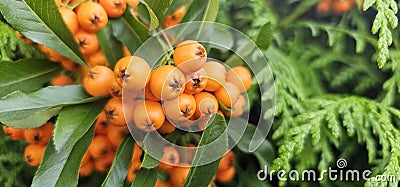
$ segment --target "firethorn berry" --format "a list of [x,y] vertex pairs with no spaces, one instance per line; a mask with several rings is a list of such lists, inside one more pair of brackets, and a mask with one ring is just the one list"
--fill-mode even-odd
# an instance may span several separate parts
[[164,112],[167,118],[173,122],[182,121],[189,119],[193,116],[196,110],[196,102],[194,97],[190,94],[182,93],[179,97],[172,100],[166,101],[164,101],[162,107],[163,105]]
[[80,177],[86,177],[92,174],[94,170],[94,162],[91,160],[85,164],[81,164],[79,170],[78,174],[79,174]]
[[163,124],[165,120],[165,117],[161,104],[157,102],[149,100],[145,100],[138,103],[134,110],[133,119],[136,126],[140,129],[147,132],[156,130],[160,128]]
[[211,62],[207,62],[203,67],[203,68],[207,73],[208,79],[207,84],[205,88],[205,90],[210,91],[215,91],[221,88],[221,87],[225,82],[227,72],[226,71],[225,67],[220,63],[213,61],[209,61]]
[[43,125],[39,127],[31,129],[26,129],[24,133],[25,138],[27,142],[31,144],[35,144],[46,145],[49,141],[50,140],[53,133],[54,128],[54,124],[52,122],[48,122]]
[[174,26],[180,23],[185,14],[186,10],[187,9],[183,6],[176,10],[170,15],[167,16],[164,21],[164,27],[167,28]]
[[91,1],[86,1],[81,4],[77,10],[78,21],[82,28],[89,32],[96,32],[102,29],[107,25],[108,21],[108,17],[106,12],[103,7],[99,4]]
[[240,95],[240,91],[238,87],[235,85],[229,82],[226,82],[220,89],[214,92],[215,97],[224,105],[229,108],[233,107],[233,104],[236,103],[236,102]]
[[104,8],[107,13],[108,17],[113,18],[117,18],[119,17],[125,12],[127,4],[126,0],[99,0],[98,3]]
[[171,65],[165,65],[157,68],[153,71],[150,80],[149,85],[150,83],[150,89],[154,96],[162,100],[171,100],[177,98],[179,95],[184,89],[185,80],[184,75],[179,69]]
[[175,187],[176,186],[183,186],[184,183],[189,173],[190,169],[190,164],[185,163],[181,163],[180,166],[176,166],[172,168],[169,170],[170,176],[171,179]]
[[229,151],[221,158],[218,168],[218,170],[226,170],[234,166],[235,160],[236,160],[234,152],[230,151]]
[[107,136],[103,135],[96,135],[89,146],[88,150],[94,159],[105,157],[109,154],[113,152],[113,146],[111,142],[109,140]]
[[226,81],[229,82],[233,83],[235,85],[239,88],[240,92],[244,92],[248,90],[251,86],[252,82],[252,76],[249,70],[246,68],[242,66],[237,66],[232,68],[227,72],[227,74]]
[[82,158],[81,163],[81,165],[85,165],[91,161],[92,159],[92,157],[88,151],[86,151]]
[[207,73],[202,67],[201,69],[193,73],[187,74],[185,76],[186,83],[184,92],[191,94],[195,94],[201,92],[206,87],[207,83]]
[[20,140],[24,139],[24,129],[20,129],[4,126],[3,127],[3,131],[5,134],[6,135],[12,140]]
[[61,74],[56,76],[52,79],[50,84],[54,86],[61,86],[72,85],[73,83],[73,81],[71,77],[67,75],[63,74]]
[[154,101],[160,101],[160,99],[154,96],[155,95],[151,92],[150,85],[151,84],[146,84],[144,91],[144,95],[146,99]]
[[81,29],[74,35],[75,37],[75,39],[79,46],[82,53],[82,54],[86,55],[93,54],[100,50],[100,47],[97,36],[95,33],[88,32],[82,29]]
[[164,149],[163,154],[160,160],[158,167],[162,168],[163,169],[167,170],[178,164],[180,161],[179,153],[176,148],[169,146],[165,146]]
[[24,155],[24,160],[31,166],[35,167],[39,166],[45,151],[46,146],[44,145],[30,144],[25,148]]
[[113,144],[114,148],[118,148],[118,147],[123,140],[125,136],[129,134],[129,130],[127,126],[118,126],[112,125],[109,127],[109,131],[107,135],[109,140]]
[[102,50],[99,50],[93,54],[85,55],[85,59],[87,63],[90,67],[93,67],[97,65],[108,66],[109,66],[109,63],[107,58]]
[[70,59],[66,58],[64,58],[64,59],[60,61],[60,62],[64,69],[65,69],[72,72],[77,71],[79,69],[79,65]]
[[231,109],[231,111],[227,111],[225,114],[228,116],[232,117],[236,117],[241,116],[244,112],[244,108],[246,104],[246,101],[243,95],[240,95],[236,103],[235,103]]
[[195,72],[201,69],[206,63],[207,57],[207,53],[205,49],[201,44],[196,41],[190,40],[186,40],[178,45],[174,50],[174,54],[173,57],[175,65],[183,72],[186,73],[190,73]]
[[158,132],[159,133],[164,135],[165,134],[171,133],[172,132],[177,128],[169,122],[168,119],[165,119],[165,120],[162,126],[157,130]]
[[336,0],[332,3],[333,11],[337,14],[342,14],[346,12],[351,9],[351,8],[355,3],[355,1],[353,0]]
[[105,66],[95,66],[92,68],[86,73],[85,78],[83,82],[84,83],[83,85],[85,89],[90,95],[95,96],[106,96],[110,95],[111,85],[112,81],[114,80],[114,76],[113,71],[109,68]]
[[38,45],[39,50],[43,52],[48,58],[50,60],[55,62],[59,62],[65,59],[66,58],[57,52],[43,45]]
[[100,113],[97,118],[95,124],[95,134],[98,135],[102,134],[105,135],[108,133],[109,128],[109,124],[107,120],[106,114],[104,111]]
[[114,68],[114,73],[116,78],[119,83],[124,89],[133,90],[139,90],[143,89],[148,82],[150,78],[150,75],[151,69],[147,62],[143,59],[139,57],[135,56],[129,56],[127,57],[121,58],[116,64]]
[[219,182],[224,184],[227,183],[232,180],[235,175],[235,167],[230,167],[229,169],[225,170],[217,170],[216,176],[216,180]]
[[120,84],[118,83],[116,79],[115,78],[111,84],[111,87],[110,92],[111,96],[116,97],[122,97],[122,88]]
[[112,97],[107,103],[104,108],[104,110],[107,119],[110,124],[118,126],[125,126],[126,124],[125,116],[123,111],[123,107],[122,98],[116,97]]
[[329,14],[333,0],[321,0],[317,5],[316,9],[318,14],[321,15],[325,15]]
[[79,25],[78,17],[77,17],[76,13],[72,10],[66,7],[59,7],[59,11],[65,24],[69,30],[70,30],[72,34],[74,34],[78,32],[80,26]]
[[206,117],[208,117],[216,113],[218,109],[218,102],[214,95],[210,94],[212,93],[205,92],[201,92],[199,93],[194,95],[194,98],[196,102],[196,110],[194,116],[197,118],[201,117],[203,115]]
[[111,153],[104,156],[106,157],[96,158],[94,161],[95,170],[99,172],[106,172],[111,168],[113,160],[114,160],[115,155],[115,151],[111,152],[109,152]]

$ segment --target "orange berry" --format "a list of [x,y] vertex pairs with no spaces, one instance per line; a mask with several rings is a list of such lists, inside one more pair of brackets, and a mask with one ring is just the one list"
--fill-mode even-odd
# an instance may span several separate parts
[[108,171],[111,167],[115,156],[115,151],[114,151],[109,154],[108,154],[104,157],[98,158],[94,160],[94,164],[96,171],[101,172],[103,173]]
[[140,129],[147,132],[156,130],[160,128],[163,124],[165,120],[165,117],[161,104],[157,102],[149,100],[144,100],[146,101],[140,101],[137,105],[134,111],[133,118],[135,125]]
[[91,160],[89,161],[85,164],[81,164],[79,170],[78,174],[79,174],[80,177],[86,177],[92,174],[94,170],[94,162]]
[[226,82],[220,89],[214,92],[214,94],[219,101],[227,107],[231,108],[232,107],[234,103],[236,103],[240,95],[240,91],[238,87],[235,85],[229,82]]
[[174,66],[170,65],[165,65],[159,67],[152,72],[149,84],[150,84],[150,89],[154,96],[162,100],[172,100],[178,97],[184,89],[185,80],[184,75],[179,69]]
[[107,58],[102,50],[98,50],[98,51],[92,54],[85,55],[85,57],[87,64],[91,67],[97,66],[98,65],[105,66],[109,67],[109,63]]
[[208,79],[207,84],[205,88],[205,90],[210,91],[215,91],[221,88],[221,86],[225,83],[226,75],[227,73],[225,68],[222,64],[215,61],[209,61],[211,62],[207,62],[203,67],[203,68],[207,73]]
[[170,123],[166,118],[162,126],[157,130],[159,132],[157,133],[163,134],[167,134],[173,132],[176,128],[175,126]]
[[174,54],[173,56],[175,65],[183,72],[186,73],[192,73],[197,71],[201,69],[206,63],[207,57],[207,53],[204,47],[199,43],[195,41],[191,40],[186,40],[178,45],[174,50]]
[[98,0],[98,2],[104,9],[107,13],[108,17],[113,18],[117,18],[119,17],[125,12],[126,8],[127,5],[126,0]]
[[24,139],[24,129],[13,128],[11,127],[3,126],[3,131],[5,134],[6,135],[12,140],[20,140]]
[[113,152],[113,146],[112,144],[109,140],[107,136],[103,135],[96,135],[89,146],[88,150],[94,159],[106,157],[108,155]]
[[158,167],[162,168],[163,169],[167,170],[171,168],[175,165],[176,165],[180,162],[180,158],[179,153],[176,148],[168,146],[164,147],[163,155],[160,160]]
[[167,28],[174,26],[180,23],[185,14],[186,10],[185,6],[182,6],[176,10],[171,14],[166,17],[164,21],[164,27]]
[[107,119],[110,124],[118,126],[126,126],[127,122],[126,122],[124,113],[123,108],[122,98],[116,97],[114,97],[109,100],[104,108],[104,111],[106,114]]
[[88,32],[82,29],[80,29],[74,36],[76,41],[78,44],[82,53],[82,54],[87,55],[94,54],[100,50],[100,45],[98,41],[97,35],[94,33]]
[[226,81],[234,84],[239,88],[240,92],[244,92],[248,90],[251,86],[252,82],[252,76],[249,70],[246,68],[242,66],[237,66],[230,69],[227,74]]
[[95,96],[106,96],[110,95],[111,85],[114,80],[114,76],[113,71],[109,68],[105,66],[95,66],[88,71],[85,76],[85,80],[83,81],[83,85],[85,89],[90,95]]
[[108,17],[106,12],[103,7],[99,4],[91,1],[86,1],[88,2],[83,2],[77,9],[77,14],[79,23],[83,29],[84,29],[90,32],[96,32],[102,29],[107,25],[108,21]]
[[30,144],[25,148],[24,155],[24,160],[30,165],[34,167],[35,167],[39,166],[43,157],[45,150],[46,146],[44,145]]
[[72,34],[74,34],[78,32],[80,26],[79,25],[78,18],[75,12],[72,10],[66,7],[61,6],[60,8],[59,6],[59,11],[65,24],[69,30],[70,30]]
[[227,170],[232,167],[233,167],[236,159],[234,152],[230,151],[229,151],[221,158],[218,168],[218,170]]
[[67,75],[63,74],[61,74],[56,76],[52,79],[50,84],[54,86],[61,86],[72,85],[74,83],[71,77]]
[[118,126],[112,125],[109,127],[108,138],[112,144],[113,144],[114,148],[118,148],[119,146],[123,140],[125,136],[129,134],[129,130],[127,126]]
[[24,133],[25,138],[27,142],[31,144],[35,144],[46,145],[49,141],[50,140],[53,133],[53,131],[55,127],[53,123],[52,122],[48,122],[43,125],[39,127],[31,129],[26,129]]
[[106,114],[104,111],[100,113],[97,118],[95,124],[95,135],[99,135],[101,134],[105,135],[108,134],[109,128],[109,124],[107,120]]
[[216,180],[221,183],[225,184],[232,180],[235,175],[235,167],[230,167],[229,169],[225,170],[218,170],[216,174]]

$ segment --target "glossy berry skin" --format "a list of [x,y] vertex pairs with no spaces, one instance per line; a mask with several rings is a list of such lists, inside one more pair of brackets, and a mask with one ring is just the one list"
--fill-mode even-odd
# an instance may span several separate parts
[[108,18],[107,13],[101,5],[97,3],[91,1],[87,1],[79,5],[77,10],[77,14],[79,23],[82,28],[89,32],[96,32],[102,29],[106,26],[108,22]]
[[195,41],[191,40],[186,40],[178,45],[175,49],[173,58],[174,60],[175,66],[179,68],[182,72],[186,73],[190,73],[195,72],[199,70],[205,65],[207,58],[207,53],[204,47],[199,43]]

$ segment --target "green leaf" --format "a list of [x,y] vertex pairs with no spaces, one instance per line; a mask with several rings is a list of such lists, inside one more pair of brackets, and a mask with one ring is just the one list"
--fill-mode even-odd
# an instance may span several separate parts
[[218,9],[219,5],[218,0],[193,0],[193,1],[187,11],[181,22],[202,21],[215,21],[218,13]]
[[269,49],[268,48],[271,42],[273,37],[272,25],[269,21],[268,23],[264,24],[260,31],[259,32],[256,39],[256,43],[259,48],[263,50]]
[[51,118],[57,115],[61,109],[61,107],[55,107],[57,108],[52,108],[41,111],[36,112],[23,119],[12,121],[2,121],[2,123],[15,128],[25,129],[28,128],[32,128],[40,126],[45,123]]
[[155,185],[157,178],[157,169],[155,168],[150,169],[142,168],[141,168],[136,175],[131,187],[152,187]]
[[147,28],[140,22],[130,13],[127,10],[121,18],[109,20],[111,24],[113,32],[114,37],[118,40],[122,42],[129,50],[132,54],[138,49],[141,44],[149,38],[149,32]]
[[108,99],[104,99],[93,103],[89,103],[85,104],[68,106],[63,108],[60,112],[56,123],[53,137],[56,150],[60,151],[66,147],[70,147],[70,146],[75,144],[88,130],[92,125],[96,119],[98,115],[103,109]]
[[144,147],[144,152],[145,152],[142,163],[142,167],[150,169],[150,168],[154,168],[158,166],[159,162],[160,161],[155,158],[161,158],[164,149],[162,144],[157,144],[156,142],[160,141],[157,138],[159,137],[154,133],[148,133],[144,139],[143,141]]
[[158,20],[162,20],[164,15],[164,14],[168,8],[171,4],[173,0],[165,0],[161,1],[157,0],[144,0],[149,7],[155,14],[158,19]]
[[106,187],[123,186],[126,177],[133,152],[134,142],[132,137],[129,133],[129,135],[126,135],[124,139],[120,145],[117,151],[112,165],[110,171],[109,171],[107,176],[102,185],[102,187]]
[[52,77],[62,70],[62,67],[55,63],[46,60],[32,59],[26,59],[15,62],[0,62],[0,98],[14,91],[19,90],[23,92],[30,92],[35,91],[43,87],[43,85],[51,80]]
[[86,66],[83,55],[80,53],[79,48],[73,36],[65,25],[59,12],[58,9],[53,1],[29,0],[2,0],[0,3],[0,11],[9,24],[10,24],[28,38],[37,43],[47,46],[68,58],[84,66]]
[[[228,137],[226,131],[226,121],[222,115],[216,114],[214,120],[209,121],[205,130],[204,131],[199,143],[192,165],[191,169],[185,182],[184,186],[207,186],[212,179],[217,169],[221,158],[226,151],[228,147]],[[200,164],[216,156],[220,158],[210,163],[205,165]],[[211,141],[213,144],[211,145]]]
[[111,68],[113,68],[118,60],[123,57],[122,47],[121,43],[114,38],[112,33],[112,29],[110,24],[109,24],[101,30],[96,33],[98,38],[99,43],[108,61]]
[[[159,20],[157,17],[157,16],[150,6],[146,3],[141,1],[137,8],[138,13],[140,18],[143,19],[144,22],[148,23],[149,27],[149,31],[151,31],[155,29],[159,26]],[[158,3],[160,3],[159,1]]]
[[63,149],[58,152],[55,149],[55,147],[52,141],[48,144],[42,161],[33,179],[31,187],[54,186],[78,186],[78,172],[80,165],[81,160],[88,147],[92,140],[94,133],[94,125],[79,141],[74,144]]
[[[22,120],[36,113],[47,110],[53,108],[83,103],[92,102],[98,99],[100,97],[89,97],[83,89],[81,85],[73,85],[71,86],[63,86],[65,87],[53,86],[47,87],[32,93],[27,94],[19,91],[12,92],[12,93],[4,97],[0,101],[0,122],[8,122]],[[27,124],[22,128],[33,128],[41,125],[42,124]]]

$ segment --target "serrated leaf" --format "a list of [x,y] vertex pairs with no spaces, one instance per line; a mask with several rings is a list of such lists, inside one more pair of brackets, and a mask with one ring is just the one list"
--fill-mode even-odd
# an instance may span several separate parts
[[112,165],[108,173],[106,178],[103,182],[102,187],[106,187],[123,186],[125,181],[129,166],[133,152],[134,142],[132,137],[129,133],[128,135],[126,135],[124,139],[119,146],[115,157]]
[[100,45],[108,61],[111,68],[113,68],[118,60],[123,57],[123,54],[122,47],[121,43],[114,38],[112,32],[111,25],[109,24],[101,30],[96,33]]
[[66,147],[70,147],[70,146],[75,144],[88,130],[92,125],[96,119],[98,115],[103,109],[107,101],[108,100],[104,99],[96,102],[78,105],[68,106],[63,108],[60,112],[56,122],[54,133],[53,137],[56,151],[60,151]]
[[14,91],[19,90],[23,92],[30,92],[35,91],[43,87],[43,85],[51,80],[52,77],[62,70],[62,67],[55,63],[46,60],[32,59],[26,59],[15,62],[5,62],[7,61],[0,62],[0,98]]
[[264,24],[260,30],[257,36],[256,41],[257,46],[264,50],[268,49],[269,46],[272,40],[273,36],[272,27],[272,25],[269,21],[268,23]]
[[53,86],[47,87],[32,93],[27,94],[19,91],[16,91],[4,97],[0,101],[0,122],[7,121],[16,121],[24,119],[38,112],[47,110],[51,108],[77,104],[91,102],[92,102],[100,98],[95,97],[90,97],[83,89],[81,85],[72,85],[63,87],[57,86]]
[[[137,8],[140,18],[142,18],[148,23],[149,27],[149,31],[151,31],[155,29],[159,26],[159,19],[158,19],[156,14],[148,4],[144,2],[140,2],[140,3]],[[158,3],[160,3],[159,1]],[[146,21],[147,20],[149,21]]]
[[155,185],[157,178],[157,169],[155,168],[149,169],[145,168],[141,168],[136,175],[131,187],[152,187]]
[[129,50],[133,55],[135,51],[136,51],[143,42],[149,38],[149,32],[147,28],[140,22],[130,13],[127,10],[121,18],[109,20],[111,24],[113,32],[114,37],[118,40],[122,42]]
[[[194,186],[192,187],[201,186],[206,186],[209,184],[218,168],[219,162],[221,158],[226,151],[228,147],[228,137],[226,131],[226,121],[222,115],[216,114],[214,120],[209,120],[206,128],[203,133],[193,160],[192,166],[184,184],[184,186]],[[216,155],[219,159],[205,165],[201,164],[207,162],[210,158],[214,158]],[[213,144],[209,143],[213,142]]]
[[188,9],[184,17],[183,17],[181,22],[204,21],[215,21],[216,17],[218,13],[218,0],[193,0]]
[[31,128],[35,128],[40,126],[47,122],[49,119],[57,115],[61,109],[61,107],[55,107],[57,108],[52,108],[34,113],[31,115],[23,119],[12,121],[5,121],[1,122],[8,126],[10,126],[14,128],[26,129]]
[[56,186],[78,186],[78,172],[82,158],[92,140],[94,133],[94,126],[92,126],[88,132],[78,141],[73,145],[67,147],[59,152],[56,151],[54,145],[52,141],[50,141],[47,147],[41,163],[33,179],[31,187]]
[[162,20],[164,14],[168,8],[171,4],[173,0],[165,0],[161,1],[157,0],[144,0],[149,7],[155,14],[158,19],[158,20]]
[[19,31],[26,37],[37,43],[47,46],[52,49],[74,61],[84,66],[86,66],[83,55],[79,52],[79,47],[73,36],[65,25],[54,1],[30,0],[2,0],[0,3],[0,11],[9,24],[10,24]]

